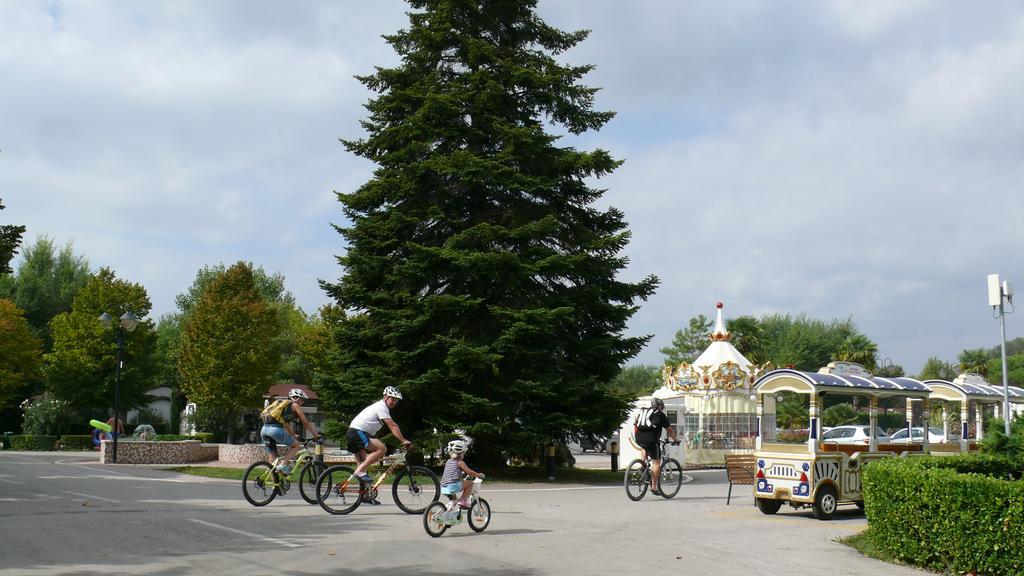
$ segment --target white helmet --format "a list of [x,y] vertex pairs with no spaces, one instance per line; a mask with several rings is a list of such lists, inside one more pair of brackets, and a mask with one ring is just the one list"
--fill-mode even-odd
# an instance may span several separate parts
[[468,451],[468,445],[466,441],[460,439],[451,440],[447,445],[446,450],[449,453],[459,454],[463,454]]
[[289,391],[288,396],[291,400],[299,399],[308,400],[309,396],[302,390],[298,388],[294,388]]
[[396,398],[400,400],[404,398],[399,390],[399,389],[393,386],[387,386],[383,392],[383,396]]

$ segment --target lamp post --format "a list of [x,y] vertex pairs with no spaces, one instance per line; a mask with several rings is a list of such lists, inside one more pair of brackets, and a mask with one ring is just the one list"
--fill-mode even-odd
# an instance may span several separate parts
[[[119,411],[119,376],[123,362],[124,332],[133,332],[139,323],[139,319],[129,311],[124,313],[120,318],[119,324],[117,328],[117,363],[115,371],[114,419],[113,434],[113,444],[112,463],[117,463],[117,445],[120,428]],[[110,328],[112,324],[112,316],[105,311],[98,319],[105,328]]]

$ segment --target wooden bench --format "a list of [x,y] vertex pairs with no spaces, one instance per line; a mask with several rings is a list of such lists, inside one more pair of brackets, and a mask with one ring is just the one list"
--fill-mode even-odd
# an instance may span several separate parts
[[729,505],[731,498],[731,492],[734,484],[743,485],[753,485],[755,482],[755,456],[752,454],[726,454],[725,459],[726,469],[729,482],[729,490],[727,498],[727,505]]

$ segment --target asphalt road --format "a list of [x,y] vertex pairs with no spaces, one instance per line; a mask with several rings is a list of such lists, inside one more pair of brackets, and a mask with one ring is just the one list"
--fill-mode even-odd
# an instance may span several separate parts
[[682,574],[749,575],[753,574],[920,575],[924,572],[870,560],[834,540],[862,531],[867,521],[852,507],[843,507],[832,522],[817,522],[808,511],[785,510],[769,518],[753,508],[749,486],[735,488],[731,507],[725,504],[727,485],[721,470],[692,471],[677,497],[669,501],[651,496],[638,503],[628,501],[621,486],[600,486],[485,483],[482,495],[492,503],[493,519],[486,531],[478,535],[463,523],[436,540],[424,533],[421,517],[402,513],[385,493],[380,506],[362,506],[348,516],[332,516],[302,501],[296,488],[262,509],[244,502],[239,482],[192,477],[145,467],[97,464],[93,454],[0,452],[0,575],[128,574],[133,575],[235,574],[360,575],[375,572],[396,576],[469,574],[479,576],[562,574],[620,575],[652,570]]

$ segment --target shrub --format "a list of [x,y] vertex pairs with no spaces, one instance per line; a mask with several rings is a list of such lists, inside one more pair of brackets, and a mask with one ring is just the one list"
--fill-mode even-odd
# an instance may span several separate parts
[[776,439],[778,442],[785,443],[797,443],[806,442],[809,436],[809,432],[805,430],[782,430],[777,433]]
[[139,408],[137,413],[129,423],[137,425],[146,424],[152,426],[157,433],[161,434],[170,432],[170,427],[159,412],[146,406]]
[[1005,457],[985,455],[962,455],[946,457],[894,458],[871,463],[864,470],[863,491],[872,544],[897,559],[931,569],[956,573],[978,573],[992,576],[1024,574],[1024,546],[1019,545],[1024,538],[1024,483],[1018,463]]
[[57,399],[47,392],[33,399],[24,409],[23,431],[24,435],[60,435],[72,432],[70,425],[78,420],[77,414],[67,401]]
[[57,437],[48,435],[10,435],[11,449],[15,450],[30,451],[48,451],[53,450],[57,441]]
[[980,444],[981,451],[985,453],[1004,455],[1024,462],[1024,414],[1018,414],[1011,423],[1010,436],[1006,436],[1004,420],[996,418],[991,419],[988,424],[988,429]]
[[90,450],[93,448],[92,441],[92,437],[89,435],[64,435],[60,437],[60,443],[63,451]]
[[840,403],[827,408],[822,412],[821,419],[823,425],[831,427],[856,423],[860,414],[850,403]]

